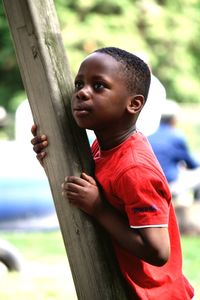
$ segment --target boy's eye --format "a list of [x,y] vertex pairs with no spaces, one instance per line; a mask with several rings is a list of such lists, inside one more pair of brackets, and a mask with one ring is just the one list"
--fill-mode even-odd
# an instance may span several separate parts
[[104,88],[104,84],[100,82],[97,82],[93,84],[93,88],[96,90],[103,89]]
[[76,91],[81,89],[83,86],[83,82],[81,81],[75,81],[75,85],[74,83],[75,87],[75,89]]

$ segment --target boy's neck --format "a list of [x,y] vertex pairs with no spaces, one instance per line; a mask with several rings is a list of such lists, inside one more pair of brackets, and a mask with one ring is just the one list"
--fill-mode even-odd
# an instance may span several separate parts
[[102,150],[108,150],[118,146],[131,136],[135,131],[136,133],[136,126],[134,125],[130,128],[122,132],[118,132],[112,133],[112,136],[109,132],[108,134],[106,133],[102,134],[99,132],[95,132],[99,145]]

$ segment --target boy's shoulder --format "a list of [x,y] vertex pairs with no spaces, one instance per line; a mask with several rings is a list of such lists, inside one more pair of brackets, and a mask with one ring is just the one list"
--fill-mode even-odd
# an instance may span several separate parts
[[157,162],[154,155],[150,145],[147,139],[141,132],[137,131],[121,144],[114,148],[106,151],[101,151],[99,146],[97,140],[95,140],[92,146],[92,151],[93,157],[96,162],[102,161],[105,165],[107,164],[117,168],[121,165],[122,167],[126,165],[130,166],[143,165],[148,165],[150,161],[152,165],[155,159],[155,163],[157,166]]

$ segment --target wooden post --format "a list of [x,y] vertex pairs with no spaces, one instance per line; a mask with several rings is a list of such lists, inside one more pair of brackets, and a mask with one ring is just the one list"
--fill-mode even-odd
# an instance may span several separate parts
[[53,0],[3,0],[6,13],[15,48],[21,74],[35,121],[39,125],[39,132],[47,134],[50,144],[45,162],[45,170],[47,174],[52,192],[60,226],[74,281],[78,299],[89,300],[123,300],[127,299],[124,283],[113,255],[109,240],[101,228],[93,223],[89,217],[79,210],[69,205],[68,201],[64,201],[61,195],[61,185],[66,175],[79,175],[83,168],[87,173],[92,174],[92,160],[86,132],[77,127],[71,115],[70,102],[72,87],[72,81],[55,10]]

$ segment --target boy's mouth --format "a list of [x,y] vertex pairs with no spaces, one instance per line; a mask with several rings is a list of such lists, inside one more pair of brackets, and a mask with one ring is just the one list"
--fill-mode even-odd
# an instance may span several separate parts
[[85,106],[78,106],[80,107],[75,107],[73,110],[74,114],[79,117],[84,116],[90,113],[91,110],[87,107]]

